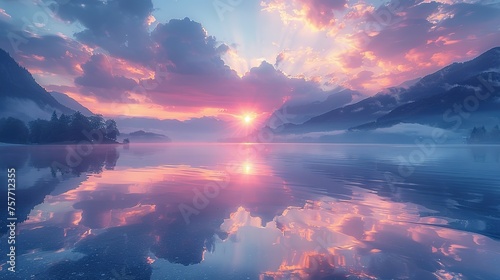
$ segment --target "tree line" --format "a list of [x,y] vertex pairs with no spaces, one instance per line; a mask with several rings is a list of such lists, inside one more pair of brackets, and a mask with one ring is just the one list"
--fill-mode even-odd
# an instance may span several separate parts
[[[44,144],[64,142],[94,141],[99,140],[103,143],[116,143],[117,136],[120,134],[115,121],[111,119],[105,120],[102,115],[95,115],[87,117],[79,112],[69,115],[62,114],[58,117],[54,110],[50,120],[37,119],[26,124],[21,120],[11,117],[0,119],[0,142],[20,144]],[[102,138],[98,139],[89,135],[96,135],[97,131]]]

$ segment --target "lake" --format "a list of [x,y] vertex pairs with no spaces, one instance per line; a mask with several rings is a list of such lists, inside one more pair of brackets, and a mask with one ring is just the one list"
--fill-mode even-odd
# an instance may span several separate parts
[[500,146],[459,146],[419,147],[411,145],[267,144],[132,144],[128,146],[0,146],[2,191],[0,197],[7,207],[7,169],[16,168],[16,198],[15,273],[8,271],[9,230],[6,210],[1,211],[1,264],[0,279],[500,279]]

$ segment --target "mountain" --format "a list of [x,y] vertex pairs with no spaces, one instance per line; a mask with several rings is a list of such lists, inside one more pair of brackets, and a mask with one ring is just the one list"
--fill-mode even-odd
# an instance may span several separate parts
[[171,139],[167,136],[150,132],[146,132],[142,130],[140,130],[127,134],[122,134],[121,133],[120,138],[124,138],[122,139],[128,138],[130,142],[135,143],[162,143],[171,142]]
[[312,118],[309,120],[301,124],[286,124],[274,130],[279,134],[287,134],[291,133],[294,134],[338,130],[342,130],[372,121],[400,105],[397,97],[400,91],[405,89],[391,88],[388,92],[380,93],[374,96],[362,100],[356,103],[338,108]]
[[[374,129],[391,126],[400,123],[413,123],[433,126],[447,129],[452,128],[459,122],[461,129],[469,129],[476,125],[489,125],[496,124],[500,118],[500,93],[494,91],[490,92],[487,87],[500,85],[500,72],[486,72],[477,75],[453,85],[450,85],[448,89],[444,89],[441,93],[399,106],[387,114],[376,119],[378,120],[353,128],[358,130]],[[482,96],[487,97],[481,101]]]
[[0,48],[0,117],[12,116],[24,120],[32,120],[38,118],[49,118],[53,111],[60,113],[71,114],[75,112],[73,110],[61,104],[36,82],[30,73],[26,69],[22,67],[5,51]]
[[363,96],[359,92],[347,89],[340,90],[341,91],[328,95],[325,100],[303,103],[291,103],[287,102],[282,105],[279,109],[275,111],[273,115],[278,117],[289,123],[297,124],[302,123],[314,117],[332,110],[346,105],[350,103],[355,99],[359,99],[358,97]]
[[[497,75],[500,70],[500,47],[492,49],[469,61],[461,63],[454,63],[432,74],[425,76],[416,83],[408,88],[400,87],[389,88],[382,92],[353,104],[341,107],[315,117],[299,125],[291,124],[286,124],[274,130],[279,134],[295,134],[348,129],[354,127],[358,129],[385,127],[404,121],[412,122],[421,119],[418,123],[433,124],[439,121],[438,116],[442,119],[443,113],[456,102],[464,103],[464,98],[472,93],[473,88],[481,87],[481,75],[493,75],[492,83],[498,83]],[[480,112],[486,114],[498,107],[494,104],[481,106]],[[477,118],[485,114],[476,114]]]
[[50,95],[56,99],[59,103],[75,111],[80,111],[83,115],[87,116],[91,116],[95,114],[90,111],[90,110],[82,105],[72,98],[67,95],[63,93],[52,91],[54,92],[50,92]]

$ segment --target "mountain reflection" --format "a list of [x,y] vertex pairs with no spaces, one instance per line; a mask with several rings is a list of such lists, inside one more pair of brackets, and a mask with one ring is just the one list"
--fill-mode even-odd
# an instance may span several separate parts
[[[394,172],[397,167],[393,160],[397,155],[408,153],[408,149],[388,150],[384,157],[373,158],[370,148],[329,146],[292,149],[287,146],[270,146],[260,150],[250,146],[240,150],[233,145],[209,146],[191,146],[131,145],[128,150],[111,146],[97,149],[72,169],[54,171],[53,162],[64,160],[65,147],[18,148],[22,159],[18,166],[19,179],[27,183],[17,191],[20,202],[18,213],[25,216],[18,235],[20,262],[34,264],[17,276],[21,279],[35,275],[37,279],[161,279],[169,278],[266,279],[396,279],[410,277],[420,279],[461,278],[474,274],[492,280],[500,271],[495,262],[500,252],[499,233],[496,221],[499,213],[489,210],[498,207],[499,192],[485,187],[499,183],[494,172],[499,167],[478,162],[466,168],[477,175],[456,175],[461,167],[440,164],[439,177],[429,177],[438,160],[454,161],[475,156],[465,149],[440,151],[412,176],[389,186],[383,180],[385,172]],[[473,179],[481,173],[482,180]],[[183,204],[189,212],[181,211]]]

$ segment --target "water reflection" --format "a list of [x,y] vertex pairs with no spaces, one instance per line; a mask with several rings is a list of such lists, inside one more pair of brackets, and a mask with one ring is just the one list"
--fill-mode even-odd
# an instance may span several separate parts
[[[59,188],[61,193],[65,192],[70,188],[76,188],[79,182],[84,181],[85,178],[78,179],[82,173],[92,173],[97,174],[101,173],[103,169],[112,170],[115,166],[119,157],[119,154],[116,146],[108,145],[96,145],[93,152],[87,155],[82,157],[78,165],[73,166],[69,166],[67,162],[68,151],[75,150],[75,146],[27,146],[0,147],[0,154],[4,155],[0,159],[0,166],[3,171],[9,168],[15,168],[17,176],[16,195],[21,198],[16,203],[16,211],[18,222],[22,222],[26,220],[34,206],[42,203],[47,195],[54,192]],[[0,214],[0,233],[3,234],[7,232],[6,223],[7,213],[3,210]],[[1,172],[0,179],[3,183],[7,181],[6,172]],[[6,192],[0,192],[0,199],[6,200]]]
[[[127,148],[110,146],[97,148],[77,165],[67,170],[54,168],[53,161],[64,162],[68,148],[55,146],[19,148],[17,160],[0,162],[4,168],[16,163],[20,181],[18,214],[21,221],[18,239],[19,279],[93,279],[305,279],[391,279],[398,278],[431,279],[474,277],[494,279],[500,272],[494,260],[500,256],[499,229],[500,194],[497,163],[488,156],[485,161],[474,161],[477,151],[464,147],[441,148],[425,163],[417,167],[413,175],[400,181],[387,181],[387,172],[397,174],[397,156],[408,154],[414,147],[315,145],[273,145],[261,147],[250,145],[214,145],[206,146],[184,145],[132,145]],[[0,277],[7,275],[3,268]],[[0,241],[5,244],[5,234]]]

